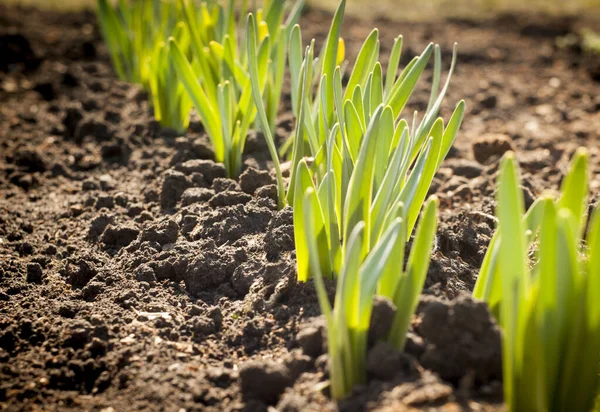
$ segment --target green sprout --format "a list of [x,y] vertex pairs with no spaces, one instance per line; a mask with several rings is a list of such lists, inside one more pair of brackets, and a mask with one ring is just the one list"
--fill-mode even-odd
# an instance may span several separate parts
[[[365,381],[366,347],[373,297],[376,293],[392,300],[398,309],[387,340],[400,350],[404,348],[407,331],[426,277],[437,221],[437,199],[432,198],[427,203],[413,242],[406,270],[404,266],[404,249],[416,223],[434,175],[453,144],[464,114],[464,101],[458,104],[447,126],[437,116],[456,60],[456,48],[448,78],[440,91],[441,55],[439,46],[429,45],[422,55],[416,58],[397,76],[403,37],[396,38],[385,77],[380,63],[378,31],[374,30],[363,44],[344,91],[342,86],[344,43],[340,37],[345,1],[341,1],[334,17],[329,34],[319,57],[315,60],[314,39],[302,52],[302,39],[299,25],[290,31],[289,52],[293,109],[297,124],[291,138],[291,177],[286,191],[279,170],[278,157],[273,137],[268,128],[258,86],[257,67],[251,68],[255,100],[264,134],[278,173],[279,205],[293,205],[298,280],[306,281],[314,274],[321,309],[327,320],[332,396],[337,399],[344,397],[354,385]],[[432,93],[427,111],[419,123],[415,113],[411,127],[400,116],[432,53],[435,57]],[[333,310],[328,300],[322,279],[337,276],[337,291]],[[250,15],[247,28],[248,47],[252,56],[256,47],[256,24]]]
[[[341,1],[319,59],[314,59],[314,40],[307,46],[302,59],[302,42],[300,29],[297,25],[291,29],[289,58],[296,126],[293,135],[290,183],[285,193],[282,178],[278,179],[280,207],[286,203],[294,207],[295,241],[299,281],[308,281],[311,269],[303,222],[305,218],[303,200],[306,189],[311,188],[317,193],[318,207],[323,217],[323,231],[317,230],[322,274],[329,278],[339,274],[347,252],[348,238],[358,222],[364,222],[364,240],[360,256],[365,257],[396,217],[403,217],[407,237],[411,234],[434,176],[453,143],[463,118],[465,105],[463,101],[458,104],[447,125],[437,116],[453,70],[456,57],[455,47],[449,75],[440,91],[441,55],[439,46],[429,45],[420,57],[415,57],[397,77],[403,37],[396,38],[385,77],[380,63],[378,31],[374,30],[363,44],[344,91],[342,84],[342,69],[340,65],[344,44],[340,37],[345,1]],[[433,85],[428,108],[419,123],[415,114],[411,126],[400,116],[432,53],[435,57]],[[279,168],[274,141],[267,127],[262,127],[275,164]],[[320,74],[317,91],[313,93],[314,79]],[[389,288],[382,286],[381,291],[391,295]],[[255,87],[260,114],[259,89]]]
[[98,12],[100,24],[114,66],[118,76],[122,80],[142,85],[150,94],[156,120],[164,127],[169,127],[183,134],[188,126],[192,103],[179,81],[173,64],[169,59],[166,41],[171,36],[177,39],[184,49],[189,50],[191,41],[188,27],[182,22],[183,14],[182,5],[175,1],[149,0],[120,1],[113,8],[107,0],[98,0]]
[[317,240],[322,229],[322,215],[314,215],[314,206],[318,204],[317,195],[314,189],[308,188],[304,197],[305,229],[309,240],[307,244],[312,268],[315,275],[315,281],[319,303],[326,320],[327,328],[331,393],[335,399],[340,399],[347,395],[355,384],[366,382],[365,368],[368,336],[374,295],[379,286],[384,283],[391,287],[393,301],[397,308],[387,340],[399,350],[403,350],[411,318],[416,308],[429,266],[429,257],[437,225],[437,200],[434,196],[428,201],[414,239],[406,270],[403,269],[406,240],[405,222],[399,217],[395,218],[365,259],[361,259],[361,251],[366,243],[364,222],[359,222],[353,229],[348,240],[348,251],[339,276],[333,310],[330,304],[325,287],[319,259],[319,245]]
[[111,0],[98,0],[98,15],[101,30],[118,77],[122,80],[141,85],[148,90],[150,81],[151,61],[156,49],[156,45],[165,40],[170,36],[178,20],[178,15],[173,2],[138,0],[120,0],[113,6]]
[[[183,133],[188,129],[190,113],[192,106],[192,102],[179,79],[173,62],[169,58],[168,47],[165,42],[161,42],[157,45],[152,58],[152,67],[150,71],[149,82],[155,117],[158,122],[164,127],[169,127],[179,133]],[[189,48],[189,34],[184,24],[181,22],[176,26],[173,36],[183,48]]]
[[[261,104],[266,106],[266,127],[272,134],[280,100],[287,56],[286,40],[289,29],[298,19],[303,1],[297,3],[284,23],[284,1],[265,1],[264,9],[257,12],[259,22],[256,29],[259,43],[251,56],[247,47],[239,47],[234,1],[230,0],[227,6],[203,2],[197,7],[193,1],[181,0],[184,19],[190,33],[190,47],[187,51],[176,37],[169,40],[169,56],[182,83],[190,98],[213,145],[216,161],[224,163],[228,176],[232,177],[239,174],[242,164],[242,155],[249,129],[254,123],[257,111],[253,94],[250,69],[256,67],[256,86],[260,89]],[[244,1],[240,15],[245,15],[247,9]],[[246,46],[244,39],[240,39],[240,44]]]
[[595,209],[588,225],[587,235],[584,239],[587,216],[588,152],[580,148],[574,155],[569,172],[563,181],[559,200],[547,194],[535,202],[525,214],[518,167],[513,154],[509,153],[502,159],[497,200],[498,229],[489,246],[474,293],[475,297],[487,301],[503,328],[503,356],[505,401],[511,411],[537,410],[542,411],[592,411],[599,390],[600,346],[600,301],[596,296],[600,288],[600,210]]
[[144,44],[140,42],[141,36],[137,35],[145,28],[143,24],[142,2],[130,3],[124,0],[112,7],[110,0],[98,0],[98,15],[100,27],[115,69],[119,78],[124,81],[142,84],[142,65],[143,57],[147,53],[143,49]]

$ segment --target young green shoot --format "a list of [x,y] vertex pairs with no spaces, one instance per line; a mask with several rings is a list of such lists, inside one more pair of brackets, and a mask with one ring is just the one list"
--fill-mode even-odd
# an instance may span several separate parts
[[366,370],[367,340],[374,298],[378,285],[385,280],[393,291],[393,301],[397,309],[388,339],[399,350],[403,349],[411,318],[416,308],[429,266],[429,257],[437,225],[437,199],[431,198],[427,203],[413,242],[406,269],[403,268],[403,255],[406,242],[404,221],[401,217],[394,218],[381,238],[365,258],[361,252],[366,241],[364,222],[357,222],[348,239],[348,253],[345,258],[338,278],[334,305],[332,309],[327,295],[321,270],[318,239],[325,230],[323,223],[323,214],[314,213],[318,203],[317,194],[313,188],[307,188],[304,197],[304,225],[308,238],[307,246],[321,310],[326,319],[327,330],[331,394],[334,399],[341,399],[351,392],[353,385],[366,382]]
[[101,28],[116,71],[120,79],[141,85],[149,92],[156,120],[164,127],[172,128],[179,133],[184,133],[187,128],[192,104],[180,82],[168,54],[167,39],[171,36],[176,39],[188,53],[191,46],[189,29],[183,21],[183,12],[182,5],[174,0],[165,1],[121,0],[114,6],[107,0],[98,0],[98,15]]
[[[447,124],[438,115],[456,61],[456,48],[446,81],[440,89],[441,65],[441,48],[430,43],[421,56],[415,58],[397,75],[403,37],[396,38],[385,77],[379,60],[379,39],[377,30],[372,31],[361,48],[344,90],[342,86],[341,50],[343,46],[340,36],[345,1],[341,1],[334,16],[330,31],[319,59],[314,58],[314,40],[303,52],[300,28],[295,26],[290,33],[290,67],[296,123],[291,150],[291,175],[285,198],[294,208],[295,239],[299,281],[307,281],[311,274],[307,245],[307,235],[304,231],[304,194],[308,188],[315,189],[325,228],[318,241],[322,274],[329,278],[339,275],[349,247],[347,240],[358,222],[364,223],[361,257],[365,257],[378,241],[396,217],[403,218],[406,238],[411,235],[435,173],[454,142],[463,118],[465,106],[463,101],[459,102]],[[400,115],[432,54],[434,58],[433,86],[428,107],[419,123],[415,114],[411,127]],[[392,291],[382,286],[380,292],[391,297]],[[312,92],[317,77],[317,92]]]
[[[185,90],[177,75],[173,62],[169,59],[168,46],[165,42],[160,42],[157,46],[151,59],[152,63],[149,76],[149,82],[155,117],[158,122],[164,127],[168,127],[182,134],[188,129],[190,113],[192,106],[192,102]],[[173,35],[184,48],[189,48],[189,35],[184,24],[180,22],[175,29]]]
[[500,171],[497,207],[498,229],[488,249],[474,295],[489,302],[503,329],[503,365],[505,401],[510,411],[536,410],[541,411],[592,411],[599,391],[600,345],[600,227],[600,211],[595,209],[588,224],[586,234],[588,185],[587,150],[581,149],[574,154],[569,172],[563,181],[559,199],[546,195],[532,205],[528,212],[524,215],[524,202],[520,184],[518,165],[513,154],[509,153],[503,158]]
[[179,22],[180,10],[174,1],[119,0],[113,5],[114,1],[106,0],[98,0],[98,15],[100,27],[115,69],[121,80],[139,84],[148,90],[150,86],[150,73],[153,69],[152,59],[158,44],[165,41],[173,32],[175,25]]
[[[387,340],[399,350],[404,348],[407,331],[426,277],[437,223],[437,198],[427,202],[414,237],[406,269],[404,265],[404,250],[419,216],[433,177],[452,145],[463,118],[464,102],[458,104],[447,125],[437,116],[457,57],[454,51],[450,74],[440,91],[441,54],[438,46],[430,45],[397,76],[402,37],[396,39],[385,78],[380,62],[378,33],[375,29],[363,44],[344,91],[342,85],[344,44],[340,37],[345,1],[341,1],[319,59],[315,59],[314,40],[302,52],[302,40],[299,26],[293,27],[290,36],[290,66],[293,110],[296,117],[296,127],[291,138],[291,178],[285,197],[293,210],[298,279],[305,282],[314,275],[321,311],[326,316],[332,396],[337,400],[346,396],[355,384],[365,382],[366,345],[374,294],[389,298],[398,308]],[[412,126],[400,116],[431,55],[435,56],[433,88],[426,112],[419,123],[415,113]],[[337,289],[333,309],[328,300],[323,279],[337,277]]]
[[[189,96],[212,143],[216,161],[224,163],[228,176],[234,177],[239,174],[242,164],[242,155],[249,129],[253,126],[257,114],[266,118],[264,127],[273,133],[282,88],[287,51],[285,39],[289,30],[298,19],[303,1],[297,3],[284,23],[284,2],[272,0],[265,2],[263,9],[256,12],[258,18],[253,31],[254,49],[249,51],[247,30],[238,30],[234,2],[230,0],[225,6],[214,2],[209,3],[203,2],[197,7],[193,1],[180,0],[183,10],[184,20],[190,33],[190,51],[186,50],[175,37],[169,40],[169,56],[182,83]],[[260,92],[260,111],[256,106],[252,86],[254,82]],[[245,9],[240,13],[245,18]],[[251,69],[256,69],[252,77]],[[261,127],[264,119],[259,119]]]

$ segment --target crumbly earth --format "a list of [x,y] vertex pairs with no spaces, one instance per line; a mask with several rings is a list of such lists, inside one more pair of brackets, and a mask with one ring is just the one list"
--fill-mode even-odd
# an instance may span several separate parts
[[[440,226],[425,289],[403,354],[378,341],[395,309],[386,300],[376,300],[367,364],[368,380],[343,401],[335,404],[328,395],[326,341],[313,285],[296,283],[291,209],[277,210],[268,153],[261,136],[251,133],[246,147],[244,173],[236,180],[226,179],[223,167],[213,162],[209,142],[195,116],[185,137],[160,128],[152,119],[147,97],[139,88],[116,80],[91,12],[64,14],[0,6],[0,410],[204,411],[219,410],[267,411],[354,410],[502,410],[500,331],[484,305],[469,298],[492,231],[495,181],[499,158],[506,150],[516,150],[523,169],[524,192],[528,202],[545,190],[556,190],[572,153],[579,146],[589,147],[593,203],[600,192],[600,87],[595,69],[599,60],[576,49],[556,48],[556,38],[577,29],[580,20],[506,16],[491,20],[401,23],[380,19],[374,22],[346,19],[344,33],[349,56],[354,56],[372,26],[380,29],[384,59],[396,34],[405,34],[404,64],[430,41],[440,42],[446,64],[454,41],[460,42],[458,65],[441,115],[447,118],[458,99],[466,98],[468,110],[457,142],[430,189],[441,199]],[[302,18],[304,38],[324,39],[331,15],[313,8]],[[287,90],[278,123],[277,137],[284,139],[293,126]],[[429,73],[413,96],[408,114],[427,105]]]

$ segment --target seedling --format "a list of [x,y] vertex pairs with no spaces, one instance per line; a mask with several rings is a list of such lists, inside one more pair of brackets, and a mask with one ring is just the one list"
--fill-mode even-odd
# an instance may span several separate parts
[[132,1],[120,0],[113,6],[111,0],[98,0],[98,14],[100,26],[110,55],[117,74],[121,80],[139,84],[149,89],[149,79],[151,67],[151,58],[158,44],[170,36],[178,20],[174,1],[170,2],[137,0]]
[[169,36],[176,37],[186,51],[190,49],[190,35],[187,27],[182,21],[182,5],[175,1],[139,0],[130,1],[121,0],[113,7],[108,0],[98,0],[98,12],[100,25],[116,71],[120,79],[126,81],[142,85],[150,94],[156,120],[164,127],[169,127],[182,134],[187,129],[191,107],[191,101],[178,80],[174,67],[168,56],[166,42]]
[[[151,58],[152,64],[149,77],[149,82],[153,105],[155,118],[164,127],[169,127],[180,133],[184,133],[188,129],[190,113],[192,106],[192,102],[178,78],[174,64],[169,58],[168,47],[165,42],[160,42],[157,46]],[[172,37],[178,39],[179,44],[185,49],[189,49],[189,34],[184,24],[181,21],[177,26]]]
[[319,259],[320,247],[317,240],[322,232],[322,215],[314,215],[314,208],[318,203],[317,194],[314,189],[308,188],[304,197],[305,228],[308,238],[307,244],[321,311],[325,315],[327,326],[331,394],[336,399],[340,399],[347,395],[355,384],[364,383],[366,379],[365,365],[368,332],[371,318],[373,298],[378,287],[383,281],[392,288],[392,298],[397,308],[388,340],[400,350],[404,347],[407,332],[423,286],[429,265],[429,257],[437,225],[437,199],[432,198],[425,204],[425,210],[414,239],[406,270],[403,269],[403,258],[406,239],[405,223],[402,218],[394,218],[386,231],[365,259],[361,258],[366,239],[364,222],[359,222],[353,229],[348,240],[348,251],[343,262],[337,282],[337,288],[333,310],[330,304],[326,291],[321,270],[322,264]]
[[591,411],[599,390],[600,348],[600,301],[597,295],[600,290],[600,210],[594,210],[585,236],[588,188],[587,151],[580,148],[573,157],[570,170],[563,182],[558,200],[547,194],[532,205],[525,215],[517,161],[511,152],[502,159],[497,200],[498,229],[489,246],[474,293],[475,297],[486,300],[498,318],[503,331],[504,399],[511,411],[537,410],[544,411]]
[[[342,399],[356,383],[365,383],[365,357],[373,297],[376,293],[391,299],[398,307],[388,339],[398,350],[403,350],[407,331],[426,277],[437,221],[437,198],[430,199],[427,203],[413,242],[407,266],[404,271],[404,254],[406,239],[411,235],[434,175],[454,141],[464,113],[464,101],[458,104],[447,126],[436,117],[454,67],[455,53],[447,81],[438,95],[441,67],[440,47],[430,45],[397,76],[403,37],[396,38],[385,79],[380,62],[378,32],[374,29],[363,45],[344,91],[342,87],[342,61],[344,44],[340,37],[341,23],[345,5],[342,0],[334,17],[328,37],[319,59],[314,60],[314,41],[306,48],[302,59],[300,27],[292,29],[290,41],[290,66],[296,127],[292,139],[292,173],[286,199],[293,207],[298,279],[303,282],[314,276],[321,309],[327,320],[327,327],[332,397]],[[416,113],[411,126],[400,115],[431,55],[435,54],[433,89],[426,113],[418,126]],[[333,310],[326,295],[323,279],[337,276],[337,290]],[[319,78],[317,93],[313,94],[314,78]]]
[[[253,94],[250,69],[255,67],[256,86],[260,92],[260,103],[265,106],[265,126],[272,134],[281,94],[287,51],[285,40],[288,36],[289,28],[297,21],[303,1],[297,3],[284,24],[284,1],[265,1],[264,9],[258,11],[257,37],[260,44],[252,50],[248,50],[246,39],[241,39],[242,48],[238,47],[238,32],[235,17],[234,1],[230,0],[227,6],[203,3],[198,7],[191,1],[181,0],[186,24],[190,32],[190,53],[186,51],[175,37],[169,40],[169,56],[188,94],[213,145],[216,161],[224,163],[228,176],[233,177],[239,173],[242,163],[242,155],[249,129],[254,123],[257,111]],[[241,15],[245,16],[246,10],[244,6]]]
[[[378,31],[374,30],[363,44],[344,91],[342,84],[342,69],[343,43],[340,34],[345,1],[341,1],[319,59],[314,59],[314,40],[306,48],[302,59],[300,27],[296,26],[290,32],[290,65],[296,126],[293,136],[290,182],[286,193],[282,179],[278,179],[280,207],[286,203],[294,206],[294,225],[299,281],[307,281],[311,275],[306,236],[304,229],[304,194],[309,187],[315,190],[322,215],[324,231],[318,231],[321,272],[329,278],[339,274],[347,252],[347,240],[358,222],[364,222],[361,258],[365,257],[396,217],[402,217],[405,223],[406,236],[410,236],[435,173],[450,149],[461,124],[465,105],[461,100],[446,127],[437,114],[447,89],[456,58],[455,48],[449,75],[440,91],[441,55],[440,48],[431,44],[396,77],[403,37],[396,38],[385,79],[380,65]],[[426,113],[418,124],[416,113],[411,126],[400,115],[432,53],[435,57],[432,93]],[[262,127],[277,170],[279,164],[273,138],[267,127]],[[317,92],[313,94],[315,73],[320,73]],[[255,99],[260,113],[259,88],[255,87]],[[381,286],[386,295],[392,295],[388,288]],[[255,31],[250,23],[249,40]]]

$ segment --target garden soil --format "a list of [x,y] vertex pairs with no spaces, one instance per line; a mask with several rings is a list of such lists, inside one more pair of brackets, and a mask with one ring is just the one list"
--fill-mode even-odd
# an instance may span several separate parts
[[[368,382],[356,387],[348,399],[335,403],[329,397],[325,335],[313,283],[296,283],[292,209],[276,210],[276,191],[267,148],[261,135],[251,132],[246,147],[243,172],[237,180],[226,179],[224,167],[213,162],[210,144],[196,115],[185,137],[160,128],[153,120],[147,96],[139,87],[116,80],[92,12],[62,13],[0,6],[0,410],[189,411],[303,411],[502,410],[500,330],[484,305],[469,298],[494,226],[494,196],[499,157],[508,150],[516,150],[523,172],[523,189],[527,204],[546,190],[557,190],[573,152],[581,145],[590,149],[592,204],[600,192],[600,72],[597,58],[584,54],[576,44],[565,49],[557,46],[558,39],[579,29],[582,19],[508,15],[480,21],[454,20],[419,23],[346,19],[343,33],[349,58],[353,58],[372,27],[379,27],[384,60],[397,34],[404,34],[403,65],[432,41],[440,43],[446,70],[454,41],[459,43],[458,65],[441,113],[446,120],[459,99],[467,100],[465,120],[456,143],[430,188],[440,199],[440,225],[426,283],[403,354],[381,342],[395,309],[388,301],[376,299],[367,362]],[[303,38],[323,41],[332,15],[312,8],[302,18]],[[281,143],[294,127],[287,85],[277,126],[277,136]],[[426,109],[431,72],[426,72],[404,116]],[[335,284],[327,284],[332,297]]]

